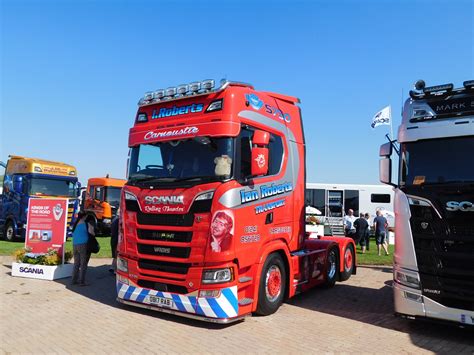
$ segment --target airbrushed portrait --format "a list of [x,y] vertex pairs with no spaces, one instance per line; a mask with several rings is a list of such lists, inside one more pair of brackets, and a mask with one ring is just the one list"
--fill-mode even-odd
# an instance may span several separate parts
[[225,251],[229,249],[231,244],[234,231],[234,218],[232,213],[228,211],[216,211],[213,216],[210,229],[211,229],[211,250],[214,252],[220,252]]

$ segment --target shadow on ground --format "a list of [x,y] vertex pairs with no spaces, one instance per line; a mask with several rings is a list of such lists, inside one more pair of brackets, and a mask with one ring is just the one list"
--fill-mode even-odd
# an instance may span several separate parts
[[[445,348],[448,341],[453,346],[473,346],[471,353],[474,353],[474,328],[461,328],[456,326],[423,321],[412,321],[394,316],[392,288],[392,269],[385,267],[370,267],[377,272],[388,273],[386,281],[377,289],[351,285],[344,283],[338,283],[332,288],[328,289],[316,288],[291,299],[286,303],[299,307],[361,322],[408,334],[413,344],[427,350],[437,352],[443,352],[438,341],[442,338]],[[370,332],[366,335],[370,338]],[[449,349],[444,349],[445,353]]]

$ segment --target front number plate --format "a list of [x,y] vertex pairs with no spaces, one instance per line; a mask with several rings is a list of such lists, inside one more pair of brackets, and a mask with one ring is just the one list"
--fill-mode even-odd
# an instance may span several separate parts
[[174,304],[173,300],[172,299],[160,297],[152,295],[149,295],[148,297],[150,304],[162,307],[172,308]]

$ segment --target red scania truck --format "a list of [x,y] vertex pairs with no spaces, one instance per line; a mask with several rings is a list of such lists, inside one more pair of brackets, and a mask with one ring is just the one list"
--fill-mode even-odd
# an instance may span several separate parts
[[305,229],[305,145],[301,114],[297,98],[274,93],[257,91],[249,84],[225,81],[216,89],[212,79],[148,93],[140,100],[135,122],[129,136],[128,180],[122,192],[117,268],[117,300],[121,303],[218,323],[233,322],[253,313],[265,315],[275,312],[285,299],[321,284],[332,286],[337,281],[347,280],[356,270],[354,242],[350,238],[326,236],[309,239]]

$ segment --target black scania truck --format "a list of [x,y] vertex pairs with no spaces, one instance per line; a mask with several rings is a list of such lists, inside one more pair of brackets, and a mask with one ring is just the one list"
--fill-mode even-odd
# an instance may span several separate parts
[[[383,144],[380,149],[380,181],[394,186],[395,196],[394,203],[395,215],[394,296],[396,314],[412,319],[427,318],[455,322],[461,325],[474,325],[474,80],[464,81],[463,87],[456,88],[451,84],[426,87],[424,81],[418,81],[404,105],[402,122],[398,130],[399,149],[392,143]],[[393,146],[399,155],[398,180],[395,184],[391,180],[391,157]]]

